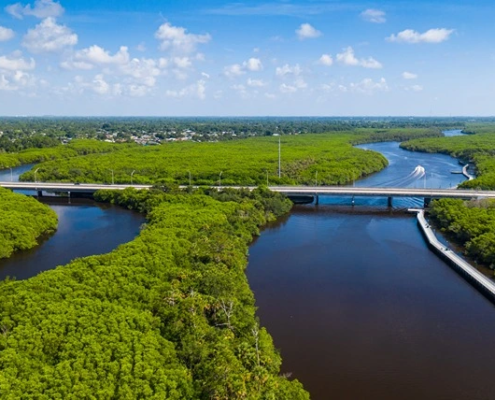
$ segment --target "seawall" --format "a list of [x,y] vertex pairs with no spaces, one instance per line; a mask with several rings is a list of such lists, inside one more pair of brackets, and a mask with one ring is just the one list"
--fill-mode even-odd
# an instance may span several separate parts
[[441,257],[445,261],[458,273],[492,302],[495,303],[495,284],[488,278],[477,270],[454,252],[439,241],[424,216],[424,210],[418,209],[411,210],[417,213],[417,221],[422,233],[426,240],[429,247]]

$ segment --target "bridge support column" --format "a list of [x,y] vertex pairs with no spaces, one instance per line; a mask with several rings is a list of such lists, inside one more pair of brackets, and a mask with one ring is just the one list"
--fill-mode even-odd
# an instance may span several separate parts
[[393,205],[393,199],[392,197],[388,197],[387,202],[388,207],[392,207]]
[[424,198],[424,208],[427,208],[429,205],[432,199],[430,198]]
[[352,206],[356,205],[355,204],[355,199],[353,195],[351,201]]
[[315,205],[319,205],[319,197],[316,193],[314,197],[315,201]]
[[42,190],[38,190],[37,193],[37,197],[43,197],[43,195]]

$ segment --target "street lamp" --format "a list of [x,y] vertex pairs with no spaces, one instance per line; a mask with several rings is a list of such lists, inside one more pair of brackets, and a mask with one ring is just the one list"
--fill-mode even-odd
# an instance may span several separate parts
[[39,169],[38,167],[34,172],[34,178],[35,184],[37,181],[37,172]]
[[316,171],[315,176],[316,187],[317,185],[318,187],[318,171]]
[[133,183],[133,174],[137,171],[133,170],[131,173],[131,186]]
[[6,167],[10,169],[11,182],[13,182],[13,172],[11,167]]
[[219,175],[219,187],[223,186],[221,184],[221,179],[223,172],[222,170]]
[[192,181],[191,177],[191,173],[192,172],[188,171],[189,177],[189,186],[193,185],[192,184],[191,181]]
[[112,176],[112,185],[114,185],[114,170],[113,169],[109,169],[110,172],[111,170]]
[[267,169],[266,171],[266,186],[268,187],[269,186],[268,171]]

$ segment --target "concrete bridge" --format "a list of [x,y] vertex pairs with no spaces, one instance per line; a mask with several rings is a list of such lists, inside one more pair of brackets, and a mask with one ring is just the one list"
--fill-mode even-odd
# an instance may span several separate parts
[[[325,186],[270,186],[269,189],[273,191],[283,193],[289,196],[301,196],[314,197],[317,203],[319,196],[324,196],[353,197],[386,197],[391,207],[393,197],[415,197],[424,198],[426,205],[431,199],[446,198],[458,198],[462,199],[481,198],[495,198],[495,191],[469,190],[450,189],[408,188],[374,187],[355,187]],[[14,190],[30,190],[38,192],[40,196],[43,191],[50,192],[83,193],[91,194],[99,190],[123,190],[129,187],[137,189],[149,189],[153,187],[152,185],[108,184],[87,184],[67,183],[45,182],[0,182],[0,186],[6,188]],[[219,189],[225,189],[230,188],[237,189],[246,188],[251,190],[256,187],[226,186],[214,186]],[[181,186],[181,188],[187,188],[187,186]]]

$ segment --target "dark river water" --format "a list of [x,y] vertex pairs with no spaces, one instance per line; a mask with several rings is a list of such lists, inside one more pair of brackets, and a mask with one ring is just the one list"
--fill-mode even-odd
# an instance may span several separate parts
[[[349,199],[321,198],[320,205],[296,206],[290,216],[268,227],[251,247],[248,277],[256,298],[261,324],[267,327],[283,357],[283,371],[300,380],[310,392],[313,399],[394,399],[495,399],[495,383],[490,373],[495,360],[495,307],[429,250],[416,224],[415,217],[404,214],[400,208],[418,205],[419,200],[411,199],[394,200],[395,210],[386,209],[386,200],[356,199],[356,207],[351,207]],[[390,160],[390,167],[355,184],[359,185],[424,186],[425,182],[421,167],[426,171],[426,187],[451,187],[464,180],[463,176],[450,174],[452,170],[461,170],[458,161],[446,156],[407,152],[398,148],[398,143],[379,143],[359,147],[380,151]]]
[[[17,253],[7,259],[0,259],[0,280],[8,276],[18,279],[25,279],[35,275],[42,271],[66,264],[75,258],[92,255],[108,253],[123,243],[131,241],[139,232],[140,227],[145,221],[143,216],[116,206],[97,203],[91,200],[79,199],[71,199],[70,204],[67,198],[54,198],[46,197],[41,200],[48,204],[58,215],[59,223],[57,231],[49,237],[44,239],[40,245],[31,250]],[[23,166],[13,170],[13,179],[18,181],[18,176],[33,166]],[[0,174],[0,181],[11,181],[10,170],[2,170]]]

